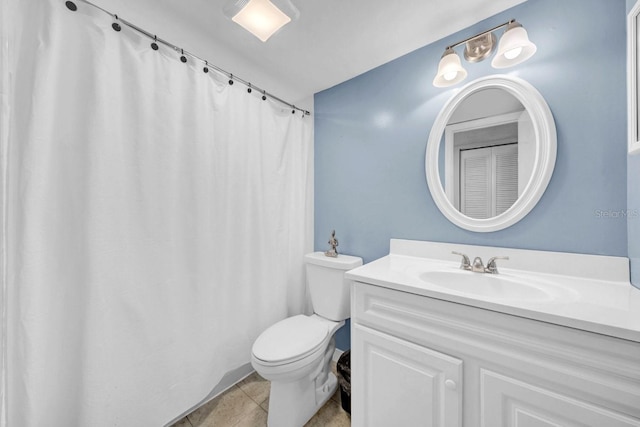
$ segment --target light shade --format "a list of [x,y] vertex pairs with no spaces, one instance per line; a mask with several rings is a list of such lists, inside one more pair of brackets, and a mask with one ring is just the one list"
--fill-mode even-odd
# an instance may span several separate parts
[[527,32],[519,23],[513,20],[508,26],[505,32],[499,41],[498,50],[491,63],[494,68],[506,68],[520,63],[525,61],[535,54],[537,49],[536,45],[529,40]]
[[465,79],[467,75],[467,71],[462,67],[460,58],[452,48],[447,48],[439,63],[437,74],[433,81],[433,85],[437,87],[445,87],[453,85]]
[[231,19],[261,40],[265,42],[282,27],[291,21],[291,18],[269,0],[249,0]]

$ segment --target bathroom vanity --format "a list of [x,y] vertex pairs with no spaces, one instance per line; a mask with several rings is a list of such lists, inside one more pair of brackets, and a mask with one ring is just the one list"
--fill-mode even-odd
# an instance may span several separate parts
[[[401,240],[392,239],[390,255],[346,273],[346,277],[352,280],[352,423],[353,427],[424,426],[506,427],[579,426],[607,427],[640,426],[640,291],[629,284],[628,259],[622,258]],[[498,275],[460,270],[460,258],[451,251],[462,252],[471,257],[509,256],[509,261],[498,261]]]

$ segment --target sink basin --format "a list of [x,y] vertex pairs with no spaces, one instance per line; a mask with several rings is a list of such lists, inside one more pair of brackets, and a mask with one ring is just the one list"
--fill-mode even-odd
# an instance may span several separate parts
[[463,270],[437,270],[424,272],[418,275],[421,280],[436,288],[440,288],[448,292],[454,292],[475,297],[489,297],[493,299],[540,301],[554,299],[555,293],[547,284],[502,274],[475,273]]

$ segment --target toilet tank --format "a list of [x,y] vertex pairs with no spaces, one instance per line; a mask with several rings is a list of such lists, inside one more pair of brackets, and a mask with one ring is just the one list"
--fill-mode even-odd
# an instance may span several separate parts
[[325,256],[323,252],[316,252],[305,255],[307,280],[309,287],[314,313],[333,321],[341,321],[350,317],[350,285],[351,281],[344,278],[345,272],[363,264],[362,258],[358,257],[340,254],[335,258]]

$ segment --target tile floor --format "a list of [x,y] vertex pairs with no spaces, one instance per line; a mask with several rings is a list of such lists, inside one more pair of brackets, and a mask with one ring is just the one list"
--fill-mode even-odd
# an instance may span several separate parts
[[[222,394],[177,422],[171,427],[267,427],[267,417],[270,382],[262,378],[255,372]],[[332,397],[304,427],[350,427],[350,416],[341,408],[340,397],[339,388]],[[335,375],[335,362],[333,362],[333,370]]]

